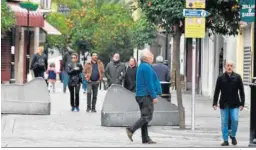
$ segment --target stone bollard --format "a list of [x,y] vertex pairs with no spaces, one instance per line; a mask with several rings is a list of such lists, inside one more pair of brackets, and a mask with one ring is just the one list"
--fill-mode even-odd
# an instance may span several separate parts
[[13,114],[32,115],[50,115],[51,106],[50,97],[46,84],[45,80],[41,78],[36,78],[25,84],[15,84],[1,85],[1,113],[4,114]]

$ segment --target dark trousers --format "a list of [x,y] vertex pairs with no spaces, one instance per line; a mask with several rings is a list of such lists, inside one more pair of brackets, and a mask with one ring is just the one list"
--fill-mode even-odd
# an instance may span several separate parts
[[79,107],[79,98],[80,84],[79,84],[75,86],[68,86],[69,88],[70,94],[70,98],[71,106],[74,107]]
[[92,82],[88,82],[87,85],[87,109],[91,109],[93,110],[97,109],[95,107],[97,100],[98,91],[99,83],[98,81],[90,81]]
[[32,71],[34,72],[34,76],[37,78],[38,77],[42,77],[44,80],[44,71],[43,70],[35,69]]
[[142,142],[149,142],[147,141],[151,138],[148,135],[148,123],[152,120],[153,116],[154,107],[152,98],[149,96],[145,96],[141,97],[136,97],[136,100],[139,106],[141,114],[141,118],[132,126],[130,128],[133,133],[138,129],[141,128]]

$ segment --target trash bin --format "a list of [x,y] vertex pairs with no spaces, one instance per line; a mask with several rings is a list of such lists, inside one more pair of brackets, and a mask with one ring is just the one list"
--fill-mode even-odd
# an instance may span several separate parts
[[160,84],[161,82],[162,93],[161,97],[166,99],[166,100],[170,102],[171,100],[170,85],[172,84],[169,82],[162,82],[161,80]]
[[253,79],[251,85],[250,83],[251,91],[251,102],[250,117],[250,141],[249,146],[252,147],[256,147],[256,77],[254,78]]

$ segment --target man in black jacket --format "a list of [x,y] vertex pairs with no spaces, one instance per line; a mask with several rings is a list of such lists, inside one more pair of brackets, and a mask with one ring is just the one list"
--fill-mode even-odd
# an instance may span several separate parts
[[239,110],[242,111],[244,107],[245,99],[244,89],[242,80],[240,75],[234,72],[233,73],[234,66],[233,62],[227,62],[225,65],[226,72],[218,77],[215,90],[213,104],[214,110],[216,110],[220,92],[221,92],[220,100],[219,101],[221,113],[222,132],[222,136],[224,141],[221,145],[222,146],[227,146],[229,145],[228,138],[228,122],[230,116],[231,118],[231,136],[230,136],[233,145],[237,145],[236,134],[238,125],[239,111]]

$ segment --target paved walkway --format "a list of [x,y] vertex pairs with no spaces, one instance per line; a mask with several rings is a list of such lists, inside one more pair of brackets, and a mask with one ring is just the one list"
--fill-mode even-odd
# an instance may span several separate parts
[[[86,113],[86,96],[81,93],[80,108],[80,112],[71,112],[70,110],[69,93],[63,94],[61,89],[61,85],[58,83],[56,93],[51,94],[52,108],[51,115],[47,116],[42,116],[36,115],[32,116],[22,115],[14,115],[2,116],[2,147],[219,147],[221,141],[220,122],[220,115],[219,111],[214,111],[211,106],[211,101],[205,97],[197,96],[196,101],[196,131],[190,131],[191,113],[191,95],[185,94],[183,95],[184,105],[186,112],[186,120],[187,130],[181,130],[177,127],[166,126],[164,127],[155,126],[149,128],[149,133],[152,139],[158,142],[156,145],[145,145],[141,144],[140,133],[139,129],[134,136],[134,142],[129,141],[125,133],[125,128],[111,127],[102,127],[100,124],[100,112],[106,91],[100,91],[97,106],[97,113]],[[237,137],[239,147],[247,147],[249,139],[249,110],[247,109],[240,113],[239,131]],[[176,103],[176,97],[173,93],[172,102]]]

